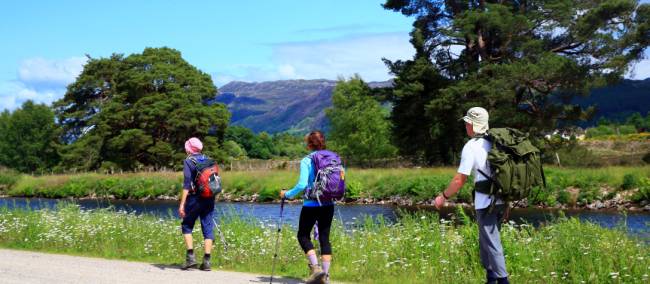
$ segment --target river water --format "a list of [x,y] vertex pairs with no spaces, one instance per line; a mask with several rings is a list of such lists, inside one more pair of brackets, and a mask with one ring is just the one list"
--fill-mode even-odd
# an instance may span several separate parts
[[[537,226],[545,222],[551,222],[561,214],[569,217],[575,217],[585,222],[591,222],[606,228],[625,227],[630,235],[650,241],[650,212],[629,212],[625,214],[615,211],[562,210],[562,214],[559,210],[531,209],[513,209],[510,215],[510,220],[519,223],[526,223]],[[169,201],[155,200],[151,201],[101,200],[64,200],[37,198],[0,198],[0,207],[15,208],[27,208],[34,210],[46,208],[55,209],[58,203],[63,201],[78,204],[81,208],[86,210],[112,207],[116,210],[121,210],[138,214],[150,214],[167,218],[178,218],[178,201]],[[346,224],[351,225],[361,221],[368,216],[375,218],[380,216],[388,222],[394,222],[402,212],[433,211],[432,207],[418,208],[401,208],[389,205],[337,205],[335,213],[335,219],[342,219]],[[217,214],[238,214],[244,216],[253,217],[264,223],[276,223],[280,213],[280,205],[276,203],[243,203],[217,202],[216,207]],[[284,210],[284,223],[293,226],[297,226],[301,204],[286,204]],[[445,208],[440,213],[442,218],[453,219],[456,208]],[[468,215],[472,215],[472,210],[467,210]]]

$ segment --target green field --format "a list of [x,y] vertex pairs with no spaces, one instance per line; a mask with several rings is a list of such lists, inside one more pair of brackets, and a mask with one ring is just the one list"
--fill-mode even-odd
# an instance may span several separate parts
[[[333,280],[374,283],[479,283],[485,275],[479,261],[476,225],[464,217],[463,225],[452,225],[449,221],[439,220],[436,214],[407,215],[394,224],[365,220],[346,233],[339,222],[334,225],[331,238],[334,250],[334,259],[331,272]],[[0,247],[142,261],[163,264],[180,264],[185,257],[178,220],[137,215],[105,209],[93,211],[81,211],[74,205],[62,205],[56,210],[31,211],[0,209]],[[537,229],[527,225],[504,224],[502,235],[508,269],[512,283],[647,283],[650,270],[650,249],[646,243],[631,238],[621,229],[612,230],[571,219],[560,219],[552,224]],[[213,255],[213,268],[270,274],[276,230],[269,224],[263,225],[234,213],[220,221],[229,250],[225,253],[221,241],[217,238]],[[306,276],[306,263],[295,238],[295,230],[285,226],[282,236],[278,271],[281,275],[300,278]],[[200,251],[200,235],[196,234],[196,250]]]
[[[0,171],[0,192],[5,195],[12,196],[58,198],[72,197],[77,198],[86,197],[128,199],[142,199],[166,196],[177,197],[181,189],[182,173],[166,172],[108,175],[90,173],[73,175],[57,175],[36,177]],[[650,166],[640,167],[571,168],[546,168],[547,188],[536,190],[529,203],[553,206],[560,204],[573,205],[584,205],[598,200],[602,201],[614,198],[618,195],[623,199],[638,202],[650,199]],[[347,171],[348,198],[352,200],[363,198],[370,198],[375,200],[386,199],[396,196],[408,198],[416,202],[433,198],[446,187],[454,172],[455,168],[389,169],[353,169]],[[276,199],[281,188],[287,188],[294,185],[299,175],[296,171],[274,171],[222,172],[225,194],[230,199],[257,195],[257,201],[270,201]],[[467,185],[460,193],[456,200],[467,202],[471,200],[471,191]]]

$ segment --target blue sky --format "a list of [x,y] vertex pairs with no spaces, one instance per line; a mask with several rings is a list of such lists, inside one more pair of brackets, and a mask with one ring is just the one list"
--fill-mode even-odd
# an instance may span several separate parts
[[[82,69],[86,54],[95,57],[106,57],[113,53],[139,53],[146,47],[168,46],[180,50],[187,61],[213,76],[216,85],[220,86],[232,80],[257,81],[288,79],[333,79],[358,73],[367,81],[384,80],[391,78],[380,58],[407,59],[414,53],[408,41],[412,19],[381,8],[381,0],[351,0],[305,1],[296,0],[182,1],[123,0],[105,1],[15,1],[4,3],[0,15],[0,33],[3,39],[0,48],[2,59],[0,66],[0,109],[14,109],[27,99],[49,103],[63,96],[66,85],[72,82]],[[649,65],[647,61],[637,64],[636,79],[650,77]]]

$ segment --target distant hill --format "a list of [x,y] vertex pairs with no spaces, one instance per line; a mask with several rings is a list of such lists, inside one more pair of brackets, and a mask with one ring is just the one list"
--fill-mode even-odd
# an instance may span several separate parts
[[[232,114],[231,123],[235,125],[245,126],[256,132],[265,131],[271,133],[283,132],[304,133],[313,129],[327,130],[328,127],[324,110],[332,105],[332,93],[337,81],[320,79],[321,80],[289,80],[252,83],[236,81],[227,84],[218,89],[220,93],[211,101],[225,103]],[[650,78],[643,80],[624,80],[619,84],[593,90],[591,96],[574,98],[572,103],[583,106],[596,105],[598,112],[593,120],[582,124],[582,126],[591,126],[601,117],[605,117],[611,120],[621,120],[635,112],[639,112],[644,116],[650,109]],[[392,81],[368,83],[372,88],[392,86]]]
[[[248,127],[256,132],[265,131],[271,133],[283,132],[304,133],[313,129],[327,130],[327,124],[324,110],[332,105],[332,93],[337,81],[321,79],[323,80],[288,80],[253,83],[234,81],[219,88],[219,93],[212,102],[220,102],[225,104],[232,113],[231,124]],[[385,82],[369,82],[370,87],[384,87],[391,86],[391,81]]]
[[645,116],[650,109],[650,78],[643,80],[623,80],[618,84],[601,88],[594,89],[588,97],[578,97],[573,99],[572,103],[580,105],[584,107],[592,105],[596,106],[597,112],[594,118],[582,126],[593,126],[602,117],[616,121],[623,121],[634,112],[638,112]]

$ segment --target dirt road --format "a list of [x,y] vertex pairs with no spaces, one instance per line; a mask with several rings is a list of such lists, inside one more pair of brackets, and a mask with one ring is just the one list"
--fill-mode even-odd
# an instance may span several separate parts
[[[32,283],[148,283],[158,284],[170,283],[269,283],[269,276],[234,272],[216,271],[207,272],[198,270],[182,271],[178,267],[163,265],[124,261],[61,255],[30,252],[0,249],[0,283],[19,283],[23,284]],[[274,283],[303,283],[295,279],[274,279]]]

